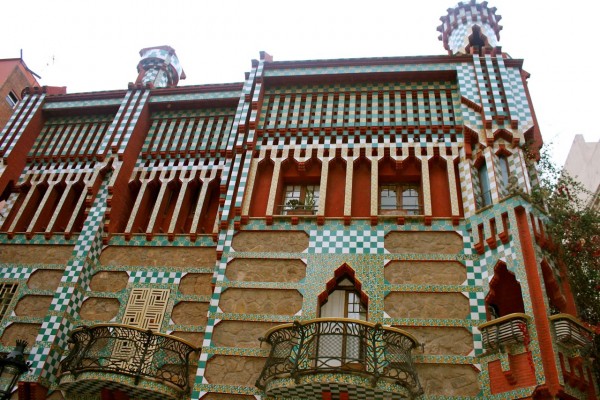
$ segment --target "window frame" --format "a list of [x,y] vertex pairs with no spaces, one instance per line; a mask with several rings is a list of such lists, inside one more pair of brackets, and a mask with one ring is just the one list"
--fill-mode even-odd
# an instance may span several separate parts
[[[422,215],[422,196],[421,185],[417,183],[384,183],[379,186],[379,213],[380,215],[388,213],[392,215],[395,211],[398,215],[401,210],[403,215]],[[384,205],[384,196],[383,191],[395,191],[395,205],[393,206]],[[413,199],[417,199],[416,204],[407,204],[407,199]],[[417,196],[406,196],[405,193],[409,191],[414,191]],[[394,198],[388,195],[385,198]]]
[[20,100],[16,94],[11,90],[6,96],[5,98],[10,107],[14,109],[16,107]]
[[4,282],[0,284],[0,321],[5,317],[16,294],[18,289],[18,283],[14,282]]
[[[320,192],[320,184],[302,184],[288,183],[283,185],[282,202],[280,207],[281,211],[281,215],[294,215],[304,211],[308,214],[314,214],[318,213]],[[310,201],[310,197],[309,193],[312,193],[312,204],[306,204],[307,197]],[[287,203],[297,201],[296,205]]]

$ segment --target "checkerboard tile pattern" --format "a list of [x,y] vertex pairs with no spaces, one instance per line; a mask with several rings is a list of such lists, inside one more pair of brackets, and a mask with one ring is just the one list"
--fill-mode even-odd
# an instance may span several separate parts
[[152,271],[133,271],[129,273],[129,283],[160,284],[179,284],[180,281],[185,272],[174,272]]
[[52,301],[52,308],[55,314],[46,316],[41,328],[29,359],[32,363],[32,371],[27,375],[26,380],[49,380],[55,375],[61,355],[66,347],[66,339],[68,334],[74,327],[71,321],[77,317],[79,309],[83,301],[84,291],[88,284],[92,269],[99,256],[102,243],[102,234],[104,213],[106,209],[106,200],[108,196],[108,182],[111,178],[109,173],[100,187],[99,193],[91,207],[90,212],[75,246],[72,257],[67,264],[64,274]]
[[309,248],[311,253],[356,254],[382,254],[384,250],[383,240],[385,231],[381,230],[363,230],[348,228],[350,229],[334,230],[324,229],[312,230],[310,233],[310,241]]

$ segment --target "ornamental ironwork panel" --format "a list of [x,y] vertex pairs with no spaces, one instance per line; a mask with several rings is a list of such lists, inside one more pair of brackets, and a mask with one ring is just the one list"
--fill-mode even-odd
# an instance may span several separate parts
[[177,338],[155,333],[150,330],[144,330],[137,328],[120,325],[103,324],[89,327],[81,327],[71,332],[69,340],[70,348],[67,356],[61,363],[61,375],[69,373],[75,376],[80,373],[93,371],[109,373],[118,373],[134,377],[136,386],[142,378],[149,378],[169,385],[173,385],[183,392],[189,390],[188,367],[190,354],[197,349]]
[[412,359],[411,350],[417,346],[416,340],[401,330],[357,320],[323,318],[300,323],[282,325],[268,332],[266,338],[260,339],[271,345],[271,352],[255,385],[264,391],[271,380],[293,377],[298,382],[301,375],[324,373],[333,373],[356,374],[370,378],[374,388],[381,378],[406,388],[413,396],[421,394],[422,390]]

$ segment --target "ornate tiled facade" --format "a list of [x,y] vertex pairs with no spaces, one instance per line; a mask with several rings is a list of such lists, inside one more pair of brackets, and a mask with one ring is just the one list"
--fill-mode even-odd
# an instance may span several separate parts
[[[21,378],[18,397],[22,399],[180,398],[185,399],[317,399],[408,398],[439,399],[598,398],[584,349],[557,341],[551,313],[577,314],[562,268],[549,254],[550,240],[544,234],[544,216],[527,198],[536,182],[535,161],[525,149],[538,149],[542,141],[523,79],[522,60],[509,58],[499,46],[499,17],[484,3],[468,2],[449,9],[439,29],[448,56],[278,62],[265,52],[253,62],[244,82],[219,85],[177,86],[184,75],[173,49],[167,46],[142,49],[137,81],[124,90],[57,96],[31,90],[2,132],[0,190],[5,205],[0,217],[0,284],[18,285],[4,301],[7,311],[0,318],[0,351],[8,352],[17,337],[26,337],[32,370]],[[387,377],[394,359],[387,348],[381,378],[364,355],[358,361],[303,375],[271,375],[266,386],[258,383],[270,366],[299,355],[301,343],[291,343],[287,355],[275,357],[268,344],[272,334],[288,322],[299,328],[325,317],[347,318],[346,306],[331,311],[336,291],[356,294],[369,323],[350,322],[379,333],[392,326],[412,341],[409,364],[418,381]],[[104,335],[151,330],[149,338],[167,338],[186,354],[182,366],[161,362],[172,349],[149,343],[136,373],[126,368],[137,361],[119,361],[122,369],[113,370],[106,361],[132,351],[125,339],[97,341],[93,364],[88,353],[74,364],[78,338],[91,327]],[[143,374],[152,364],[158,369],[151,378]]]

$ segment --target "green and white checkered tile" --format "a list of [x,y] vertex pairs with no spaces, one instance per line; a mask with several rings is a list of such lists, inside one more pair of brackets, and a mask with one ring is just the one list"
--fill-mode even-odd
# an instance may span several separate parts
[[485,322],[487,318],[486,308],[485,303],[485,292],[466,292],[465,295],[469,298],[470,308],[471,309],[469,318],[474,321],[481,321],[481,323]]
[[[98,154],[105,154],[107,150],[111,144],[110,139],[115,131],[119,123],[122,119],[122,117],[128,107],[131,98],[135,93],[135,99],[139,95],[139,91],[135,91],[129,90],[126,95],[122,102],[120,107],[105,135],[98,150]],[[131,102],[135,105],[135,100]]]
[[159,284],[179,284],[182,277],[185,272],[173,272],[151,271],[134,271],[129,273],[129,283]]
[[385,253],[384,242],[385,231],[381,229],[372,229],[357,227],[346,227],[342,229],[316,229],[310,231],[309,252],[314,253],[339,254],[381,254]]
[[18,266],[11,264],[0,264],[0,279],[17,280],[24,280],[29,278],[29,276],[38,268],[33,268]]

